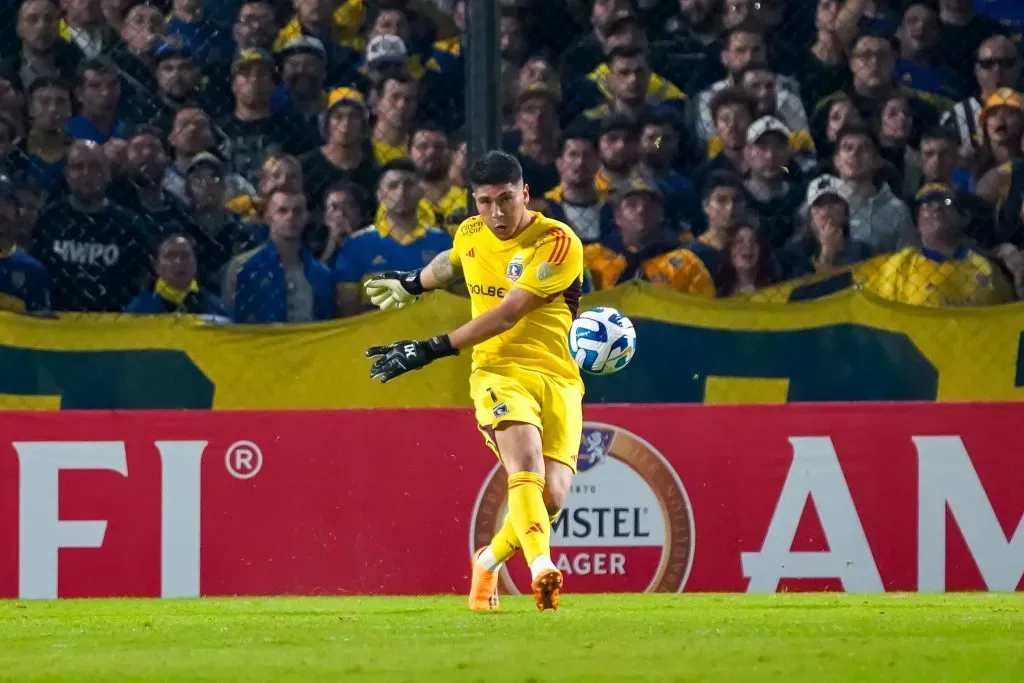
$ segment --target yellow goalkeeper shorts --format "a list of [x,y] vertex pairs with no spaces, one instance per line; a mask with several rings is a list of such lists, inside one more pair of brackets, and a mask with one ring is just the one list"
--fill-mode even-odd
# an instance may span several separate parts
[[541,434],[543,456],[565,464],[575,473],[582,431],[582,392],[579,386],[568,381],[534,372],[497,372],[477,369],[471,374],[470,389],[475,408],[476,420],[488,446],[501,458],[493,433],[504,422],[519,422],[535,425]]

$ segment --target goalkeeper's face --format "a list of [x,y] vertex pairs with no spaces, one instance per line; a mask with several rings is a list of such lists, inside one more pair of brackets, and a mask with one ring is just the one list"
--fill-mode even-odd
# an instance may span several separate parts
[[473,196],[480,215],[487,226],[500,240],[507,240],[513,238],[530,222],[530,216],[527,207],[530,198],[529,187],[521,181],[497,185],[482,185],[474,187]]

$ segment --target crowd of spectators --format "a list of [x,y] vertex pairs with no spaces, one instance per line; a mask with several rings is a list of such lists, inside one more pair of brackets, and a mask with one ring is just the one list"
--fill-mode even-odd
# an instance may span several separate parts
[[[585,244],[586,287],[599,290],[640,278],[701,297],[728,297],[865,263],[873,264],[863,282],[881,296],[920,305],[992,305],[1024,296],[1024,110],[1020,47],[1024,2],[1011,0],[497,0],[500,6],[502,146],[520,158],[532,208],[569,223]],[[21,0],[0,16],[0,310],[208,314],[240,322],[298,322],[354,315],[368,309],[359,284],[376,271],[418,268],[452,244],[451,233],[467,215],[464,57],[468,4],[463,0]]]

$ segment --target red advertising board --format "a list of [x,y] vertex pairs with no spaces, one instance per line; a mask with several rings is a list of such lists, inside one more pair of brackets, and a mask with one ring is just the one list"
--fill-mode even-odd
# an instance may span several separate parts
[[[467,586],[470,548],[485,543],[503,515],[504,481],[466,410],[377,410],[321,412],[0,412],[0,597],[459,593]],[[553,534],[553,559],[565,570],[567,591],[719,591],[836,590],[859,591],[1024,590],[1024,472],[1019,445],[1024,404],[815,405],[766,406],[588,406],[578,477]],[[524,584],[523,560],[514,557],[503,582],[506,592]]]

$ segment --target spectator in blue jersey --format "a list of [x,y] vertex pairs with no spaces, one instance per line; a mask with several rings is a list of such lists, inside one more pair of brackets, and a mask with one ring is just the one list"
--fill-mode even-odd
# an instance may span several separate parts
[[217,297],[201,286],[197,278],[197,262],[194,246],[189,238],[180,234],[172,234],[161,242],[157,251],[154,267],[157,278],[151,290],[139,294],[124,309],[127,313],[150,314],[181,313],[229,318],[227,311]]
[[270,238],[265,244],[235,257],[228,265],[221,297],[235,323],[297,323],[334,318],[334,282],[330,270],[303,247],[302,235],[308,220],[305,195],[276,192],[269,199],[266,212]]
[[[230,27],[221,24],[209,16],[211,7],[207,7],[207,0],[173,0],[171,15],[167,22],[166,35],[178,35],[195,48],[197,60],[202,64],[215,64],[229,62],[233,55],[233,44]],[[226,3],[226,0],[216,0],[209,5]]]
[[0,176],[0,311],[20,313],[45,311],[49,309],[50,277],[42,264],[16,245],[20,236],[19,209],[13,185],[8,177]]
[[73,80],[79,63],[83,58],[81,51],[75,46],[60,40],[59,31],[60,10],[55,0],[23,0],[17,10],[17,34],[21,44],[19,50],[12,55],[0,61],[0,73],[23,91],[28,89],[36,79],[43,78],[68,81]]
[[409,159],[396,159],[383,167],[377,191],[377,197],[380,207],[375,223],[351,236],[338,252],[334,266],[335,279],[337,283],[339,309],[343,315],[352,315],[368,308],[362,300],[362,282],[372,275],[383,271],[412,270],[426,266],[434,256],[452,247],[452,239],[448,233],[437,227],[435,214],[420,203],[423,195],[415,165]]
[[275,93],[275,104],[279,111],[290,112],[303,118],[312,126],[318,125],[318,118],[326,108],[327,96],[324,89],[326,74],[326,54],[323,43],[318,39],[308,36],[299,36],[286,44],[278,53],[281,64],[282,82]]
[[900,48],[900,58],[896,65],[896,75],[900,82],[908,86],[942,110],[949,109],[956,102],[966,95],[967,85],[961,78],[959,72],[945,65],[940,55],[940,26],[937,8],[927,0],[915,0],[906,6],[898,33]]
[[184,228],[178,231],[186,234],[194,244],[199,265],[200,285],[214,293],[220,293],[224,268],[233,257],[256,246],[265,240],[265,235],[255,226],[246,226],[226,205],[227,179],[223,162],[212,154],[203,152],[193,157],[187,167],[185,177],[186,219]]
[[271,52],[279,28],[272,3],[268,0],[243,0],[232,28],[232,36],[234,40],[236,52],[248,49],[260,49]]
[[987,18],[998,22],[1003,26],[1003,30],[1012,33],[1019,33],[1024,30],[1024,6],[1017,0],[976,0],[974,4],[978,13]]
[[68,121],[66,128],[69,137],[78,140],[89,140],[103,145],[113,138],[124,138],[128,130],[128,123],[118,118],[118,104],[121,94],[121,89],[117,68],[105,58],[83,61],[79,69],[75,95],[79,105],[79,114]]
[[66,191],[64,171],[70,139],[65,130],[72,113],[71,93],[68,87],[61,82],[47,79],[37,79],[28,93],[29,131],[22,143],[22,151],[26,160],[26,176],[43,199],[62,194]]
[[70,195],[49,205],[40,215],[33,230],[30,250],[46,268],[53,279],[52,304],[55,311],[120,312],[137,292],[150,267],[148,221],[107,199],[110,179],[109,163],[103,149],[93,141],[80,140],[73,143],[69,151],[66,172]]

